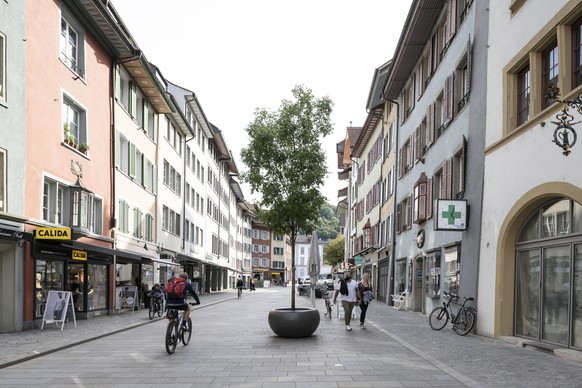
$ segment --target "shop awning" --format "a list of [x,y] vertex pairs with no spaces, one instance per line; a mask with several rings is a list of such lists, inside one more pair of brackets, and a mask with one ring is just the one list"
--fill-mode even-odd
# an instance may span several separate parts
[[162,264],[164,264],[170,266],[180,266],[180,264],[171,261],[148,257],[144,259],[154,262],[156,262]]

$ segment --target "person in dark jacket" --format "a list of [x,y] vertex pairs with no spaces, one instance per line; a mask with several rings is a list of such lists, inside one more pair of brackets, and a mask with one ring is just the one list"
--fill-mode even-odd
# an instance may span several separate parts
[[179,277],[172,279],[171,283],[172,282],[184,282],[185,284],[184,293],[182,298],[175,299],[171,298],[170,293],[166,293],[167,301],[167,308],[174,308],[180,310],[184,310],[184,322],[188,321],[190,313],[190,305],[186,302],[186,298],[189,293],[196,301],[196,305],[200,304],[199,298],[196,292],[192,286],[188,281],[188,274],[182,273]]

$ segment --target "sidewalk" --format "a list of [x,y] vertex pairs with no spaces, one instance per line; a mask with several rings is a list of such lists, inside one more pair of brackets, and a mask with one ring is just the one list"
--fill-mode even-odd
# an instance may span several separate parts
[[[66,322],[62,333],[60,325],[56,328],[55,324],[46,324],[43,330],[38,329],[14,333],[0,334],[0,369],[4,368],[13,364],[78,345],[82,343],[151,323],[158,320],[165,319],[163,314],[161,318],[155,317],[150,321],[148,308],[133,312],[127,311],[110,315],[106,315],[84,320],[78,320],[76,329],[73,321]],[[200,295],[201,305],[191,307],[193,309],[199,309],[237,297],[236,291],[230,290]]]

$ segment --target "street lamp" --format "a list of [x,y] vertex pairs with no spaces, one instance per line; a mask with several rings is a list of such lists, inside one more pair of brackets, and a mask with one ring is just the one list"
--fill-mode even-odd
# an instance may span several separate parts
[[574,118],[569,112],[570,108],[576,109],[580,115],[582,112],[582,94],[579,94],[574,100],[563,100],[559,99],[559,88],[550,84],[546,96],[551,101],[557,101],[563,104],[561,111],[556,116],[557,121],[551,121],[552,123],[557,125],[553,135],[553,142],[561,148],[563,149],[563,155],[568,156],[571,151],[570,150],[575,144],[577,140],[577,134],[572,126],[581,122],[572,122]]

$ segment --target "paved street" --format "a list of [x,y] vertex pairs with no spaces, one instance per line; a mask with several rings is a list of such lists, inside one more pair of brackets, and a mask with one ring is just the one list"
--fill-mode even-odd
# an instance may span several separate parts
[[[430,329],[426,316],[414,312],[398,311],[374,301],[368,310],[368,330],[360,330],[355,323],[353,332],[346,332],[343,323],[335,316],[330,320],[322,316],[320,326],[313,336],[301,339],[284,339],[274,336],[267,323],[267,313],[272,308],[290,305],[290,288],[270,288],[244,293],[241,300],[236,299],[236,293],[229,291],[202,296],[202,304],[193,313],[195,332],[188,346],[179,345],[174,355],[168,355],[164,349],[165,320],[150,321],[145,311],[117,315],[78,322],[77,329],[69,322],[62,333],[53,326],[40,331],[0,335],[0,387],[305,387],[463,387],[582,387],[582,364],[500,340],[470,334],[465,337],[457,336],[448,326],[439,333]],[[297,297],[297,307],[308,307],[312,301],[306,297]],[[323,312],[323,300],[316,299],[316,307]],[[123,330],[111,335],[103,334]]]

